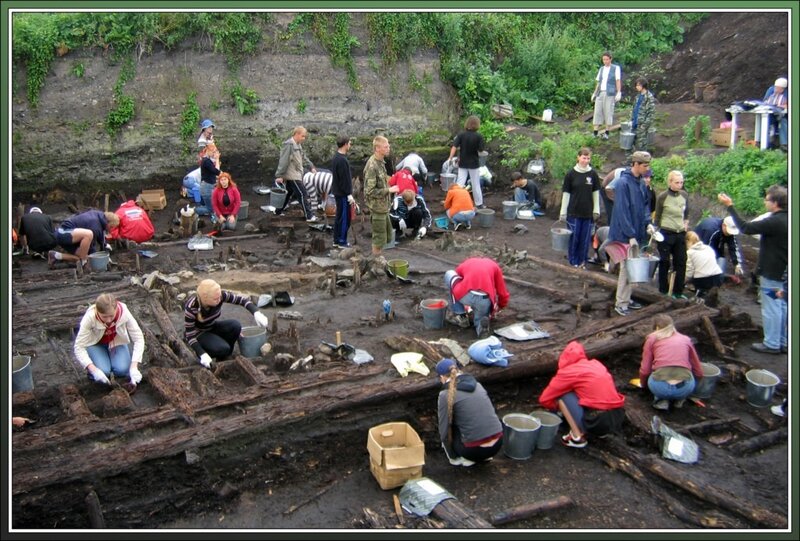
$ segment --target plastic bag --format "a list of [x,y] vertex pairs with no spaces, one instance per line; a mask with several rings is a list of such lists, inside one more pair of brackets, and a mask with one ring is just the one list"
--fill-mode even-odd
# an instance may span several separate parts
[[654,416],[651,423],[651,428],[654,434],[658,434],[662,437],[661,446],[662,456],[665,458],[688,464],[695,463],[699,460],[699,448],[697,444],[689,438],[677,433],[662,422],[658,416]]

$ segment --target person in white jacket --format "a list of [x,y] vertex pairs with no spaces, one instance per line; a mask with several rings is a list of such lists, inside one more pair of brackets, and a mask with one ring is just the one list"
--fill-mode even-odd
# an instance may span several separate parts
[[695,231],[687,231],[686,236],[687,255],[686,270],[686,281],[694,285],[696,293],[696,298],[701,299],[705,297],[710,289],[721,286],[724,278],[723,271],[717,262],[716,253],[711,247],[703,243]]
[[110,385],[109,377],[113,374],[118,377],[129,377],[132,385],[137,385],[143,377],[138,367],[143,357],[145,342],[141,329],[126,305],[118,301],[111,293],[103,293],[98,296],[95,303],[88,308],[81,321],[74,343],[74,353],[81,366],[87,371],[90,378],[99,383]]

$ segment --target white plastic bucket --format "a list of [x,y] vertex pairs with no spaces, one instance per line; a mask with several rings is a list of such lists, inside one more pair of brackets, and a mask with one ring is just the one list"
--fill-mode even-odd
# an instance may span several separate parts
[[551,109],[545,109],[543,112],[542,117],[543,121],[548,122],[552,121],[552,117],[553,113]]

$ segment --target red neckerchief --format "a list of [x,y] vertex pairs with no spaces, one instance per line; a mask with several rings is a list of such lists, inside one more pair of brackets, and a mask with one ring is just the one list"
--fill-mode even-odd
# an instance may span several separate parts
[[100,319],[99,315],[96,311],[96,318],[104,325],[105,329],[104,334],[98,343],[104,344],[108,344],[112,342],[115,338],[117,333],[116,328],[117,323],[121,315],[121,306],[119,302],[117,302],[115,314],[113,321],[109,323],[106,323]]

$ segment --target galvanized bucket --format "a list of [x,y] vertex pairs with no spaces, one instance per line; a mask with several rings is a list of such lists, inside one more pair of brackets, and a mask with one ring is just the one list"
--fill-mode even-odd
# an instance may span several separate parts
[[570,239],[572,233],[568,226],[564,228],[556,227],[559,222],[564,223],[564,222],[560,220],[555,222],[551,228],[551,237],[553,250],[561,252],[568,252]]
[[450,186],[456,182],[456,174],[448,174],[442,173],[439,177],[441,189],[444,191],[448,191]]
[[749,404],[755,407],[765,407],[770,405],[774,392],[775,388],[780,382],[780,378],[776,375],[766,370],[760,369],[756,369],[746,372],[747,388],[747,400]]
[[716,385],[721,375],[721,370],[716,365],[709,363],[701,363],[703,374],[703,378],[698,381],[692,396],[707,399],[711,397],[714,391]]
[[530,458],[537,443],[541,422],[536,418],[526,414],[518,413],[512,413],[504,416],[502,420],[503,424],[503,448],[504,454],[510,458],[517,460],[524,460]]
[[626,150],[632,149],[635,137],[635,133],[631,132],[620,132],[620,148]]

